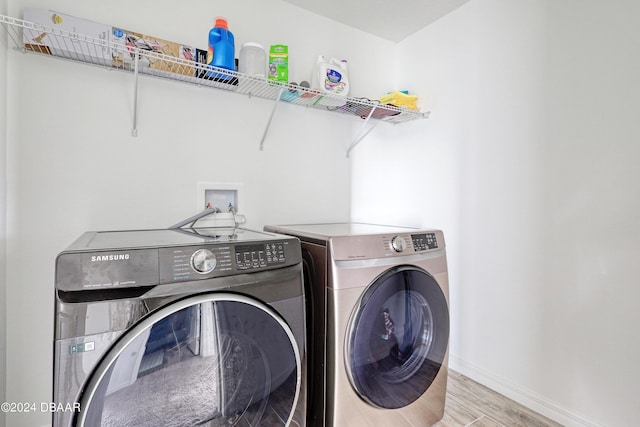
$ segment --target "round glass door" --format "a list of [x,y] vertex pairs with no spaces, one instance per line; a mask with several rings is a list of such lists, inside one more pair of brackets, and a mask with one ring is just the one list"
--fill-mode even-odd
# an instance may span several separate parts
[[391,409],[401,408],[415,401],[428,389],[438,373],[446,355],[449,337],[449,313],[446,298],[436,280],[423,270],[415,267],[403,266],[389,270],[379,277],[363,294],[350,323],[345,357],[352,386],[364,400],[377,407]]
[[271,308],[249,298],[230,294],[211,294],[189,298],[172,304],[152,314],[126,333],[97,367],[81,398],[81,410],[74,425],[87,427],[128,426],[144,427],[221,426],[286,426],[292,417],[299,395],[301,376],[300,357],[293,333],[284,321]]

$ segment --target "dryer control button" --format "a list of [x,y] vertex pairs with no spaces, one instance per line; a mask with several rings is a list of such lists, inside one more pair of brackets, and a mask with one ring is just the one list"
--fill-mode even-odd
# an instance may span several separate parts
[[202,248],[195,251],[191,257],[191,265],[193,269],[197,272],[201,274],[207,274],[213,271],[216,266],[217,262],[215,254],[211,250]]
[[406,249],[407,245],[406,241],[403,237],[399,236],[394,236],[391,241],[391,245],[392,247],[395,252],[402,252]]

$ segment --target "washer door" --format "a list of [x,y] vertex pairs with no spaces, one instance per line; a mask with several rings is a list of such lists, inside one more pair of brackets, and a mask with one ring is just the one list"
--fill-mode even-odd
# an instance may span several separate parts
[[293,333],[279,315],[266,305],[246,297],[230,294],[207,294],[175,302],[150,315],[125,334],[99,364],[81,397],[81,410],[73,425],[90,427],[103,426],[204,426],[257,425],[286,426],[291,419],[299,396],[301,380],[301,360]]
[[364,292],[353,316],[347,332],[348,339],[345,357],[351,384],[362,399],[379,408],[395,409],[409,405],[425,393],[437,375],[446,355],[449,337],[449,313],[446,298],[436,280],[425,271],[416,267],[400,266],[388,271],[376,279]]

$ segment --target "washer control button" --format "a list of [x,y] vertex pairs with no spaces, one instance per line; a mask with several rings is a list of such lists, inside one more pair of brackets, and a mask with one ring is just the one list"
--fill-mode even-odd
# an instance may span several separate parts
[[394,236],[391,241],[391,245],[392,247],[395,252],[402,252],[406,249],[407,245],[406,241],[403,237],[399,236]]
[[211,250],[202,248],[195,251],[191,257],[191,265],[193,269],[197,272],[201,274],[207,274],[211,272],[215,269],[217,262],[215,254]]

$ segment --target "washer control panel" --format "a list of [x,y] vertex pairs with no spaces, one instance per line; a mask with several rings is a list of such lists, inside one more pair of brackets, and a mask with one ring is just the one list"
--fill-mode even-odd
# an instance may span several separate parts
[[[237,281],[261,281],[264,272],[290,268],[302,269],[302,256],[299,238],[267,232],[260,232],[243,229],[203,228],[191,230],[140,230],[109,232],[87,232],[56,257],[55,290],[65,293],[96,290],[107,291],[129,288],[150,287],[184,282],[203,281],[237,275],[256,275],[255,279],[244,278]],[[130,293],[115,294],[113,298],[122,298]]]
[[160,283],[176,281],[196,280],[205,277],[211,277],[217,275],[223,275],[233,271],[232,245],[212,245],[204,247],[193,246],[160,248],[159,254],[160,260]]
[[236,246],[235,251],[236,266],[238,270],[247,270],[266,267],[286,262],[284,242],[271,242],[248,245]]
[[237,273],[276,267],[286,264],[289,260],[287,256],[288,241],[268,241],[268,242],[237,244],[222,244],[195,246],[171,247],[159,248],[159,259],[160,283],[185,281],[224,276]]

